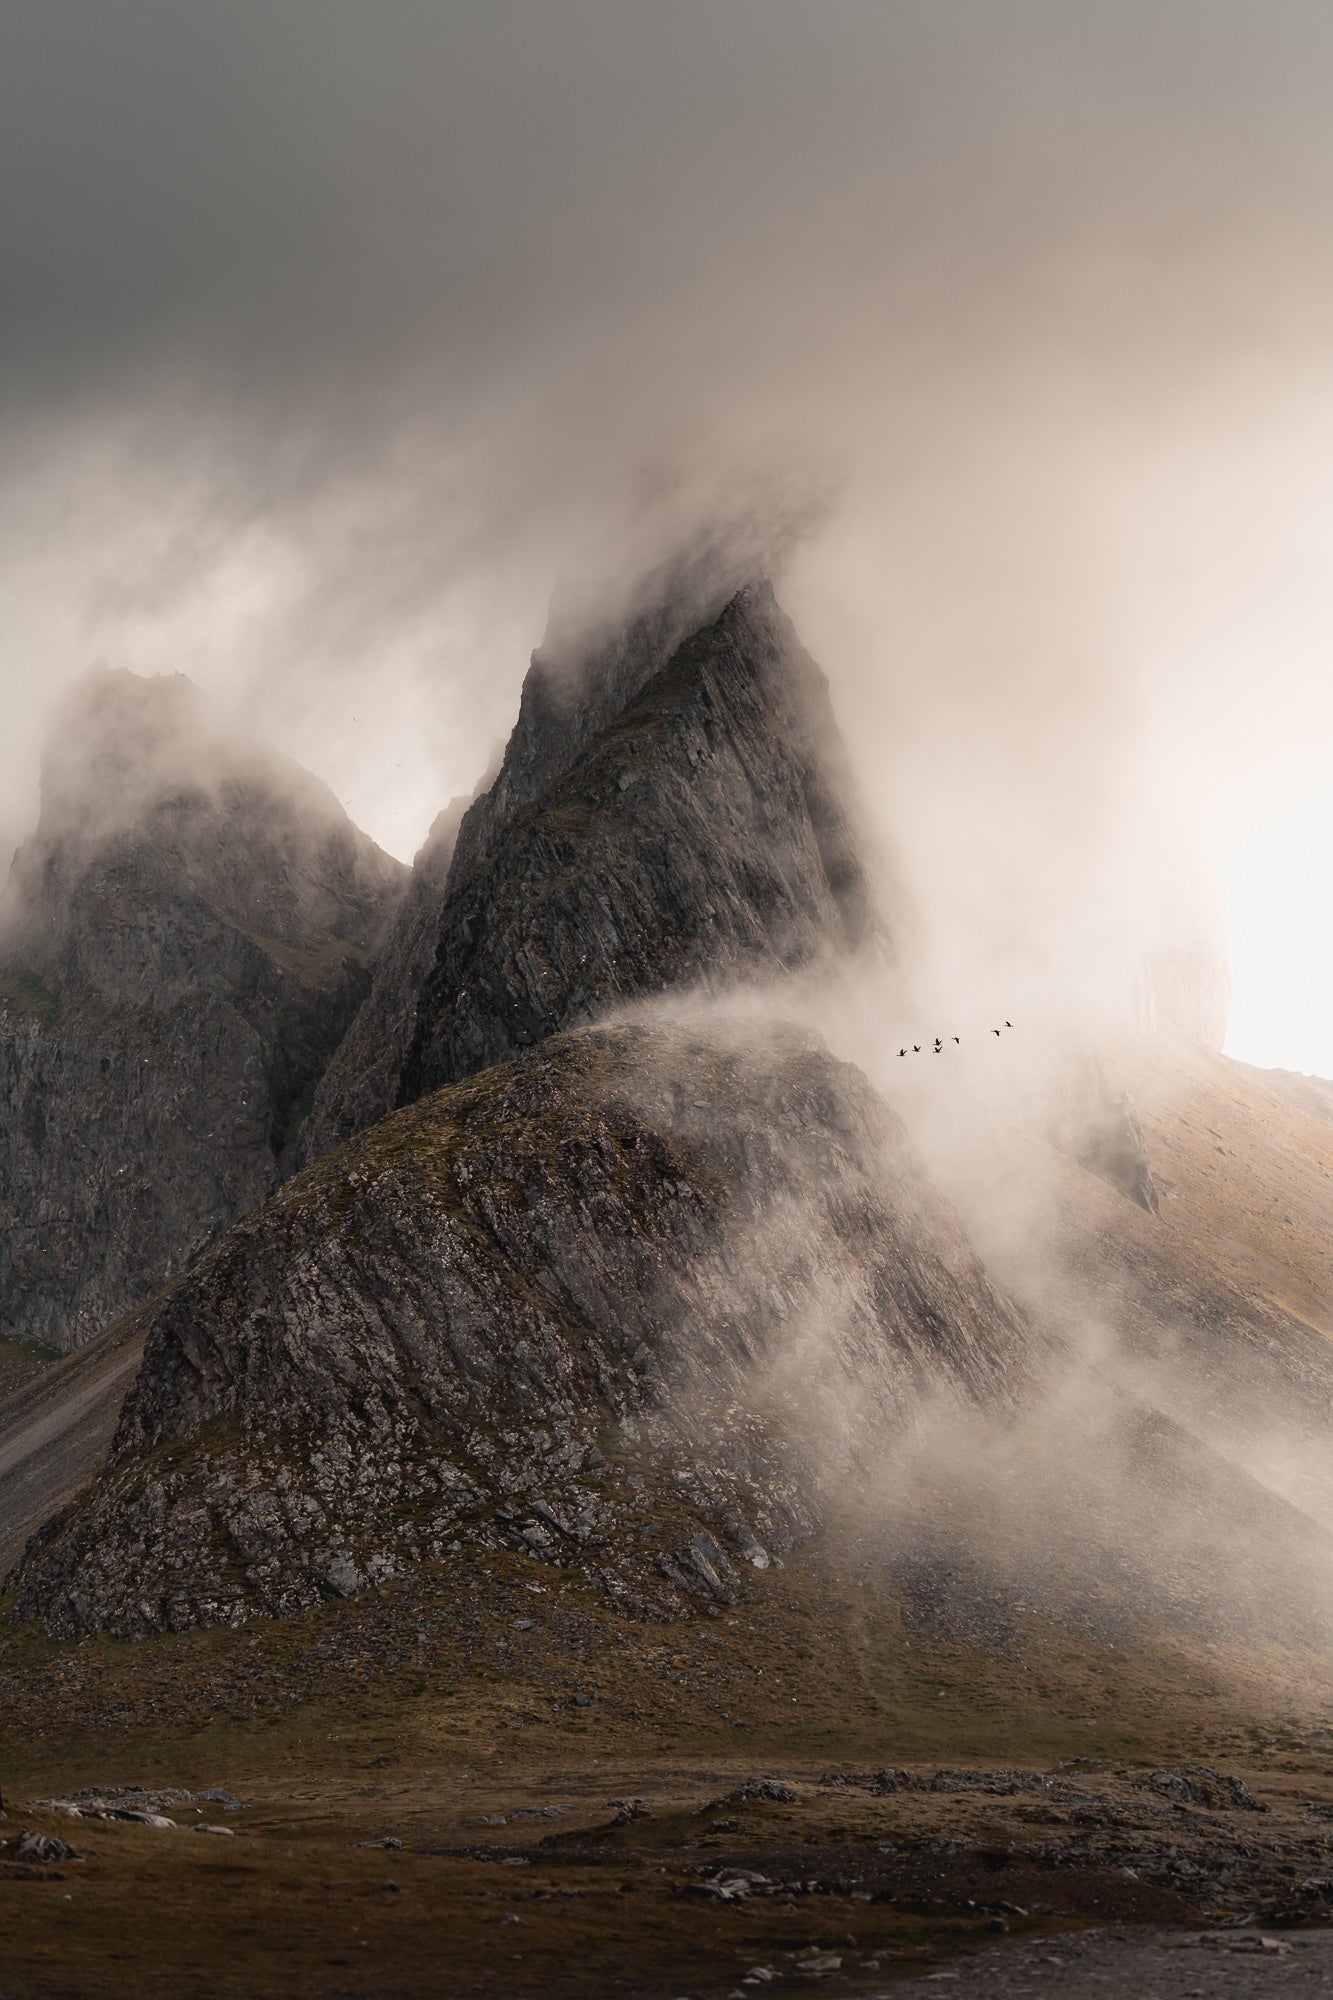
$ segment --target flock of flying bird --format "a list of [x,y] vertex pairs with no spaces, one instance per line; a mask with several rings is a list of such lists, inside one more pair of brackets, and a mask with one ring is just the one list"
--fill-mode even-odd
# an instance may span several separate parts
[[[908,1047],[899,1048],[898,1054],[900,1058],[904,1057],[909,1053],[920,1053],[924,1045],[915,1044]],[[939,1054],[945,1045],[941,1038],[936,1037],[933,1044],[933,1052]],[[1000,1028],[993,1028],[989,1031],[998,1037],[1004,1031]],[[961,1038],[954,1034],[949,1039],[958,1045]],[[1013,1023],[1006,1019],[1003,1025],[1005,1029],[1012,1028]]]

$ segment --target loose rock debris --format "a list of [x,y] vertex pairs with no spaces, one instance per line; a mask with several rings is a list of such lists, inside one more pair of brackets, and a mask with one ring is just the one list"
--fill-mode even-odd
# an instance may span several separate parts
[[1133,1781],[1181,1803],[1216,1809],[1232,1809],[1263,1813],[1269,1810],[1242,1780],[1202,1765],[1195,1764],[1152,1771]]
[[[163,1829],[175,1829],[182,1823],[170,1813],[188,1806],[200,1811],[205,1804],[220,1805],[225,1813],[243,1811],[243,1804],[224,1788],[214,1787],[195,1792],[175,1787],[153,1789],[136,1786],[124,1788],[86,1788],[71,1794],[33,1801],[33,1809],[58,1812],[74,1819],[127,1821]],[[233,1829],[195,1821],[188,1830],[231,1836]]]
[[80,1858],[73,1847],[57,1836],[47,1835],[25,1829],[19,1836],[14,1851],[14,1858],[19,1862],[41,1864],[51,1863]]
[[731,1869],[684,1885],[686,1893],[716,1898],[723,1902],[734,1902],[762,1890],[773,1891],[777,1886],[768,1877],[754,1871]]

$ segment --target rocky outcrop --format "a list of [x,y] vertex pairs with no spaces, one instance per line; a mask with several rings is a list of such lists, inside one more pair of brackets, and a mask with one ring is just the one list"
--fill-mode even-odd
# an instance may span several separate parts
[[877,930],[870,892],[847,815],[841,755],[824,680],[802,649],[766,583],[744,587],[682,640],[678,618],[644,617],[577,670],[538,654],[525,686],[521,713],[498,778],[463,816],[442,889],[430,880],[416,886],[362,1013],[320,1087],[303,1146],[307,1159],[393,1108],[626,1001],[674,988],[729,985],[786,972],[867,944]]
[[63,1636],[105,1628],[126,1637],[294,1611],[435,1557],[506,1548],[577,1571],[632,1614],[674,1616],[693,1601],[734,1599],[748,1564],[762,1569],[816,1525],[829,1495],[874,1466],[932,1402],[1003,1404],[1022,1382],[1023,1343],[1014,1317],[986,1282],[948,1205],[931,1190],[897,1123],[858,1073],[794,1031],[743,1042],[681,1022],[572,1032],[397,1113],[299,1177],[137,1316],[145,1361],[125,1408],[110,1466],[81,1501],[35,1537],[18,1572],[18,1613]]
[[1085,1050],[1072,1050],[1053,1093],[1047,1132],[1052,1144],[1151,1214],[1158,1213],[1159,1202],[1140,1120],[1130,1094],[1112,1084],[1100,1057]]
[[232,732],[188,680],[103,672],[87,677],[56,719],[44,764],[41,823],[15,859],[0,920],[0,1332],[70,1349],[157,1287],[272,1189],[320,1074],[369,986],[369,967],[399,893],[403,871],[352,826],[327,790],[293,763]]

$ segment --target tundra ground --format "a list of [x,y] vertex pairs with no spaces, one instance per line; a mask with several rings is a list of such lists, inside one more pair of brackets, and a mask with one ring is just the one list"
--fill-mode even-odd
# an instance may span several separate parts
[[[468,1595],[437,1569],[297,1620],[141,1642],[55,1646],[29,1626],[0,1637],[1,1996],[60,1996],[484,1996],[719,2000],[736,1992],[870,1992],[1008,1939],[1102,1925],[1293,1933],[1326,1917],[1333,1897],[1333,1728],[1317,1660],[1292,1651],[1220,1648],[1140,1632],[1133,1647],[1080,1639],[1035,1612],[998,1642],[986,1623],[942,1637],[923,1626],[898,1575],[854,1539],[824,1543],[754,1583],[740,1604],[670,1626],[625,1622],[545,1565],[503,1557]],[[132,1786],[231,1792],[242,1806],[166,1801],[174,1827],[70,1815],[38,1800]],[[78,1858],[20,1859],[23,1831],[59,1837]]]

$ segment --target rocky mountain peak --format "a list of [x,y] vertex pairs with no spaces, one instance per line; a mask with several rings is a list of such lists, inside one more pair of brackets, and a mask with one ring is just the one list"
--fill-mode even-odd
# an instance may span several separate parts
[[96,842],[133,824],[155,805],[172,796],[207,792],[246,773],[257,775],[267,765],[272,772],[284,759],[231,729],[225,716],[185,674],[142,676],[125,669],[95,667],[78,677],[54,711],[43,750],[41,780],[43,820],[49,832]]
[[642,612],[573,659],[540,651],[527,678],[520,716],[495,783],[465,812],[442,886],[438,866],[405,905],[364,1008],[320,1089],[306,1140],[307,1158],[394,1108],[561,1029],[662,990],[767,979],[882,938],[850,814],[848,780],[826,685],[764,581],[746,584],[700,617],[695,596]]
[[77,684],[55,715],[45,753],[39,826],[15,858],[0,917],[0,1255],[7,1268],[0,1331],[70,1348],[161,1282],[270,1191],[319,1077],[369,984],[369,966],[400,893],[406,871],[354,828],[326,788],[297,765],[237,729],[185,678],[97,672]]
[[[78,680],[52,718],[42,762],[40,819],[34,834],[16,855],[5,901],[4,929],[20,935],[29,956],[50,960],[63,981],[100,980],[95,945],[98,900],[119,902],[139,884],[142,899],[195,897],[225,923],[297,951],[319,950],[332,932],[367,952],[376,944],[404,871],[353,826],[328,788],[293,761],[242,730],[183,675],[144,678],[125,671],[98,669]],[[113,1004],[119,999],[114,972],[103,997]]]
[[612,606],[590,602],[570,586],[555,594],[542,644],[534,651],[521,693],[519,712],[498,772],[473,802],[459,829],[454,852],[453,883],[457,887],[487,864],[505,827],[577,761],[594,737],[638,696],[689,635],[708,626],[734,598],[777,610],[771,584],[761,575],[753,575],[719,543],[707,539],[660,562],[634,585],[626,601]]

